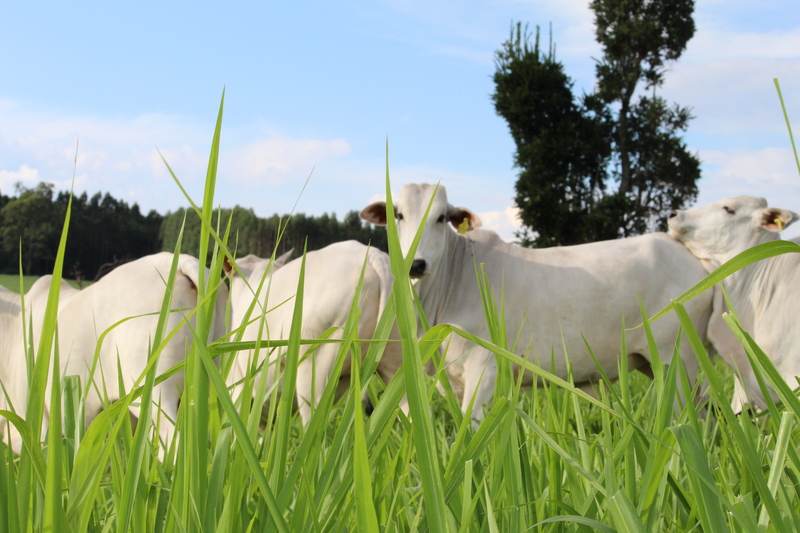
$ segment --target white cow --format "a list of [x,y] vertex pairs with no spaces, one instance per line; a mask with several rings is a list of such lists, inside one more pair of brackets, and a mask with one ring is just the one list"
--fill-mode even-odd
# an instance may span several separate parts
[[[623,316],[627,328],[642,323],[638,294],[647,312],[653,314],[706,275],[701,263],[665,233],[652,234],[626,239],[550,249],[527,249],[505,243],[492,231],[476,230],[482,223],[472,211],[449,205],[444,187],[438,187],[410,271],[429,324],[451,324],[488,340],[489,336],[474,267],[482,262],[496,298],[504,291],[507,334],[510,346],[520,331],[515,352],[549,370],[552,353],[555,357],[553,372],[563,378],[567,378],[567,353],[576,385],[596,381],[600,375],[584,343],[583,335],[609,377],[617,378]],[[496,370],[493,354],[453,335],[446,357],[448,375],[455,391],[460,393],[464,411],[475,393],[474,417],[482,417],[481,407],[493,394]],[[401,248],[406,255],[436,187],[429,184],[404,185],[395,204]],[[673,313],[651,325],[661,359],[670,361],[680,324]],[[643,329],[627,332],[627,354],[631,368],[649,368],[649,353]],[[713,297],[709,291],[688,303],[686,308],[699,332],[706,332]],[[361,211],[361,218],[380,225],[386,223],[386,204],[378,201]],[[687,342],[682,342],[681,357],[691,379],[695,377],[698,365]],[[448,223],[469,230],[463,236],[448,228]],[[533,377],[528,373],[525,383],[530,385]]]
[[[306,253],[303,311],[301,337],[305,339],[319,338],[329,328],[342,328],[346,322],[365,260],[367,259],[359,305],[360,311],[358,330],[358,339],[371,339],[391,291],[392,281],[388,254],[354,241],[334,243],[322,249]],[[302,260],[297,259],[277,270],[264,283],[251,319],[259,317],[261,309],[266,310],[262,340],[287,339],[291,325]],[[320,344],[310,357],[302,360],[309,346],[301,346],[301,362],[297,371],[296,397],[300,414],[304,424],[309,422],[311,415],[311,404],[317,405],[333,368],[339,347],[338,343]],[[254,300],[254,293],[266,272],[269,260],[254,261],[248,257],[246,261],[237,261],[248,281],[250,289],[241,277],[234,275],[231,285],[231,322],[236,326],[241,325],[244,314]],[[378,371],[387,382],[394,374],[401,361],[399,342],[389,342],[385,350]],[[241,379],[246,376],[253,361],[253,351],[242,351],[237,356],[228,379],[229,385],[236,385],[233,390],[241,390]],[[269,355],[268,386],[273,383],[276,363],[285,350],[276,350]],[[246,327],[242,340],[257,340],[261,320],[256,319]],[[269,353],[269,349],[261,348],[257,364],[262,364]],[[342,371],[342,377],[349,376],[350,364],[348,359]],[[342,339],[340,329],[329,338]],[[362,355],[366,353],[367,345],[362,345]]]
[[[141,258],[120,266],[83,291],[72,290],[65,296],[63,287],[58,312],[59,350],[62,375],[80,375],[82,387],[92,380],[86,403],[86,423],[92,422],[102,408],[102,400],[107,392],[109,402],[118,399],[121,384],[127,392],[142,374],[147,363],[150,345],[155,333],[173,255],[165,252]],[[197,305],[197,287],[200,264],[196,258],[182,253],[179,259],[167,329],[168,333],[180,324],[186,314]],[[152,416],[154,423],[160,417],[160,438],[167,444],[171,441],[183,384],[183,372],[171,377],[154,388]],[[26,412],[27,380],[21,351],[16,351],[10,355],[15,366],[5,382],[18,413]],[[161,373],[182,361],[193,338],[190,331],[184,324],[161,352],[157,372]],[[224,311],[227,300],[227,287],[221,283],[217,297],[215,313],[209,337],[210,341],[225,334]],[[37,282],[30,292],[40,283],[45,296],[26,303],[34,314],[34,335],[38,336],[36,319],[41,329],[41,317],[50,280],[48,276]],[[96,347],[101,334],[123,318],[138,316],[111,329],[103,340],[95,373],[89,375]],[[138,417],[139,407],[134,406],[130,411]],[[118,382],[118,360],[123,383]],[[193,316],[190,322],[193,327],[196,321]],[[42,430],[48,426],[45,419]]]
[[[722,283],[728,293],[743,328],[750,333],[776,366],[781,375],[792,388],[797,386],[796,376],[800,376],[800,341],[791,324],[800,311],[800,298],[794,294],[800,283],[800,257],[796,254],[786,254],[759,261],[727,277]],[[699,258],[708,262],[713,269],[740,253],[758,244],[779,239],[779,231],[799,218],[796,213],[783,209],[768,207],[765,199],[747,196],[736,196],[704,206],[673,213],[668,220],[669,232]],[[743,381],[736,380],[735,395],[732,405],[734,411],[739,412],[748,399],[761,409],[767,406],[742,347],[737,342],[730,343],[730,332],[721,317],[722,297],[718,296],[708,335],[722,357],[735,368]]]
[[[35,281],[24,297],[25,319],[23,324],[22,305],[22,298],[19,294],[0,287],[0,410],[14,410],[24,418],[28,392],[27,387],[26,348],[31,342],[30,336],[31,331],[34,338],[34,353],[38,347],[52,276],[46,274]],[[79,292],[62,280],[59,300],[63,303]],[[21,449],[22,441],[18,432],[12,426],[9,431],[12,448],[18,453]],[[0,437],[6,438],[5,427],[9,425],[6,417],[0,417]]]

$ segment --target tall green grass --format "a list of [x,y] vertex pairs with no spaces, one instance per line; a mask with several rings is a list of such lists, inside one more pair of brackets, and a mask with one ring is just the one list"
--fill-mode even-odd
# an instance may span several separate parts
[[[146,369],[139,382],[84,429],[82,406],[87,385],[58,373],[58,354],[47,341],[57,334],[55,319],[57,293],[52,294],[39,354],[28,353],[32,384],[27,414],[0,413],[19,427],[27,443],[19,457],[0,444],[0,532],[55,531],[226,531],[513,532],[588,531],[800,531],[800,434],[797,424],[800,402],[733,316],[728,317],[758,372],[780,397],[763,415],[734,415],[730,408],[731,372],[710,358],[681,305],[690,297],[719,281],[725,272],[767,256],[799,250],[780,242],[750,250],[680,298],[663,313],[677,312],[708,381],[707,417],[693,402],[680,399],[679,379],[690,391],[678,357],[667,367],[652,347],[654,380],[629,371],[622,357],[618,383],[601,383],[596,399],[514,354],[505,336],[502,295],[484,288],[484,310],[491,328],[491,339],[479,339],[449,326],[435,326],[417,339],[416,306],[393,222],[388,164],[386,174],[389,234],[395,289],[366,354],[357,341],[358,296],[351,302],[333,375],[305,428],[292,407],[294,379],[299,364],[302,297],[293,301],[295,320],[285,342],[241,341],[241,328],[215,343],[206,342],[230,231],[210,225],[223,110],[221,103],[211,147],[203,201],[191,204],[203,218],[199,250],[182,250],[203,257],[212,249],[210,275],[201,279],[193,345],[184,362],[186,384],[173,443],[158,443],[149,416],[153,386],[168,376],[155,374],[159,351],[171,334],[163,325],[170,307],[168,289]],[[447,383],[438,348],[446,349],[448,335],[461,335],[493,351],[499,360],[496,393],[481,423],[475,428]],[[245,402],[231,396],[225,383],[231,357],[243,349],[273,350],[279,345],[284,348],[282,389],[267,386],[266,365],[254,365],[243,381]],[[398,321],[404,352],[403,368],[387,386],[374,373],[394,321]],[[348,393],[336,400],[338,378],[348,354],[355,354]],[[524,366],[542,379],[532,390],[522,390],[512,371],[513,365]],[[46,401],[44,381],[55,383],[49,400],[50,430],[42,441],[37,437]],[[69,245],[67,218],[54,276],[61,277],[64,248]],[[132,426],[127,407],[137,402],[145,408],[137,426]],[[372,397],[376,410],[366,418],[360,401],[365,393]],[[410,419],[397,408],[407,393]],[[437,370],[432,377],[422,371],[429,359]],[[270,399],[263,423],[261,404]],[[260,320],[260,310],[255,306],[251,319]],[[650,320],[642,318],[648,336]]]

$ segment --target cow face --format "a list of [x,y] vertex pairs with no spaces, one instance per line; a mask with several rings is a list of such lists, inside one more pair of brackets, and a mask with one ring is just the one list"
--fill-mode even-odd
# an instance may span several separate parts
[[[418,230],[422,227],[422,233],[409,274],[413,278],[419,278],[428,275],[435,270],[445,250],[448,236],[452,229],[448,227],[448,223],[462,233],[480,227],[481,220],[470,209],[453,207],[448,202],[445,187],[428,184],[407,184],[401,190],[394,207],[402,253],[407,256]],[[386,202],[376,202],[364,209],[360,214],[361,218],[377,225],[386,225]],[[425,215],[429,204],[431,208],[426,220]]]
[[669,234],[684,243],[693,254],[700,258],[720,263],[751,247],[764,242],[777,239],[780,231],[798,218],[796,213],[783,209],[768,207],[765,199],[751,196],[736,196],[704,206],[675,212],[668,218]]

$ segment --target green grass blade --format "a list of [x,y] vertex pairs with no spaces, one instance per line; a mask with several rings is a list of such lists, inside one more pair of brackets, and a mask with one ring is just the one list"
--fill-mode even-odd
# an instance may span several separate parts
[[617,531],[621,533],[645,533],[646,531],[638,515],[634,506],[622,489],[609,499],[609,512],[614,522],[617,527]]
[[[709,358],[702,341],[695,330],[691,320],[682,304],[676,303],[674,309],[698,359],[700,366],[709,382],[709,391],[714,398],[722,415],[747,471],[769,515],[775,526],[780,528],[784,526],[780,510],[768,487],[760,467],[760,463],[755,434],[745,431],[729,404],[729,400],[724,394],[724,387]],[[747,522],[745,517],[741,517],[727,501],[723,499],[722,503],[733,513],[733,517],[744,526]],[[704,484],[707,478],[703,477],[698,480]]]
[[[355,407],[354,432],[353,440],[354,492],[358,531],[373,533],[378,533],[379,529],[373,501],[372,486],[372,481],[364,428],[363,413],[361,402],[354,402]],[[353,357],[351,363],[351,397],[359,397],[361,392],[360,367],[359,357]]]
[[56,345],[52,353],[53,368],[49,410],[50,422],[48,433],[47,473],[44,496],[45,500],[43,523],[44,530],[56,533],[64,530],[65,520],[62,502],[62,468],[65,461],[62,439],[61,387],[59,353],[57,343],[58,333],[56,332]]
[[[183,228],[181,229],[174,254],[163,297],[161,310],[151,344],[155,347],[151,349],[149,365],[141,398],[140,414],[131,451],[128,457],[129,465],[126,472],[124,496],[119,505],[118,531],[124,532],[129,530],[132,517],[131,513],[138,493],[138,486],[141,476],[146,448],[152,425],[151,415],[152,405],[152,392],[155,381],[160,350],[158,349],[166,332],[168,318],[170,313],[172,298],[172,293],[178,269],[179,252],[182,239]],[[163,443],[164,447],[169,444]]]
[[681,425],[670,428],[682,450],[682,457],[686,462],[688,467],[687,472],[696,500],[696,508],[704,531],[719,533],[730,531],[726,525],[725,513],[720,502],[725,500],[724,496],[716,489],[713,476],[708,463],[708,455],[701,442],[700,438],[691,426],[685,425]]
[[400,248],[398,232],[394,215],[388,165],[388,141],[387,144],[386,185],[387,226],[392,274],[394,278],[393,292],[397,316],[398,326],[403,342],[403,368],[407,390],[410,415],[414,422],[412,428],[425,498],[426,516],[429,529],[434,533],[444,533],[446,529],[445,515],[446,511],[436,443],[425,384],[425,375],[422,367],[420,351],[416,336],[417,325],[410,285],[408,281],[408,268]]
[[787,126],[788,132],[798,171],[800,174],[800,161],[793,136],[790,122],[786,108],[781,91],[779,82],[777,78],[773,78],[774,83],[778,95],[785,120]]

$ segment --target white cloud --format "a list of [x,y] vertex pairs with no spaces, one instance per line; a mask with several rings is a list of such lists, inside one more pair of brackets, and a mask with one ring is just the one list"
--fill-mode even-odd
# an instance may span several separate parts
[[709,134],[721,140],[732,134],[753,134],[766,132],[785,135],[786,128],[773,78],[777,77],[780,81],[785,101],[790,110],[800,87],[800,59],[793,61],[773,59],[745,59],[737,58],[697,63],[680,63],[673,66],[660,93],[669,101],[674,101],[691,107],[695,120],[690,123],[690,132]]
[[701,205],[734,195],[764,196],[772,203],[796,211],[800,210],[800,176],[791,150],[783,148],[767,148],[760,150],[701,151],[700,156],[704,163],[703,177],[699,183],[700,192],[697,203]]
[[13,194],[14,186],[17,182],[21,182],[24,186],[29,187],[36,185],[40,181],[38,169],[30,168],[27,164],[22,164],[18,171],[14,171],[0,170],[0,192],[7,195]]
[[[700,192],[695,205],[705,205],[734,195],[745,195],[765,197],[770,205],[800,212],[800,177],[793,153],[790,149],[778,148],[768,148],[760,150],[701,151],[700,155],[704,162],[703,177],[699,183]],[[797,237],[800,233],[800,223],[789,227],[781,236],[787,239]]]
[[[17,180],[32,185],[39,181],[55,182],[57,190],[69,189],[75,173],[75,193],[110,192],[113,196],[137,203],[145,210],[155,209],[163,213],[186,203],[164,164],[165,160],[192,197],[199,202],[208,164],[208,136],[197,132],[212,132],[213,124],[194,124],[182,117],[150,114],[131,118],[105,119],[88,116],[69,116],[43,113],[12,102],[0,101],[0,188],[9,193]],[[235,193],[243,184],[254,190],[287,182],[304,182],[315,165],[351,154],[351,146],[343,139],[324,140],[288,138],[275,133],[239,135],[244,141],[238,145],[225,144],[228,139],[237,139],[237,132],[228,130],[221,148],[218,175],[219,189]],[[243,196],[239,191],[232,203],[253,204],[253,195]],[[299,188],[289,195],[299,193]]]
[[307,176],[315,165],[330,158],[342,157],[350,154],[352,148],[344,139],[337,139],[329,141],[307,139],[270,138],[256,141],[244,146],[225,151],[221,155],[221,173],[227,180],[238,184],[261,185],[282,183],[290,179]]
[[490,211],[477,213],[483,224],[483,228],[495,231],[503,239],[507,241],[512,241],[516,240],[515,233],[521,229],[520,208],[513,206],[509,206],[505,210],[499,211]]
[[182,183],[203,180],[205,176],[208,164],[208,154],[201,152],[193,146],[184,144],[179,146],[153,148],[145,154],[137,151],[132,154],[133,161],[132,166],[144,171],[160,180],[172,181],[169,171],[170,168]]
[[693,39],[689,42],[686,53],[682,56],[681,61],[692,62],[699,60],[704,61],[712,61],[736,57],[741,58],[795,59],[799,58],[800,42],[800,28],[784,31],[740,32],[724,28],[719,28],[712,25],[698,24],[698,28]]

